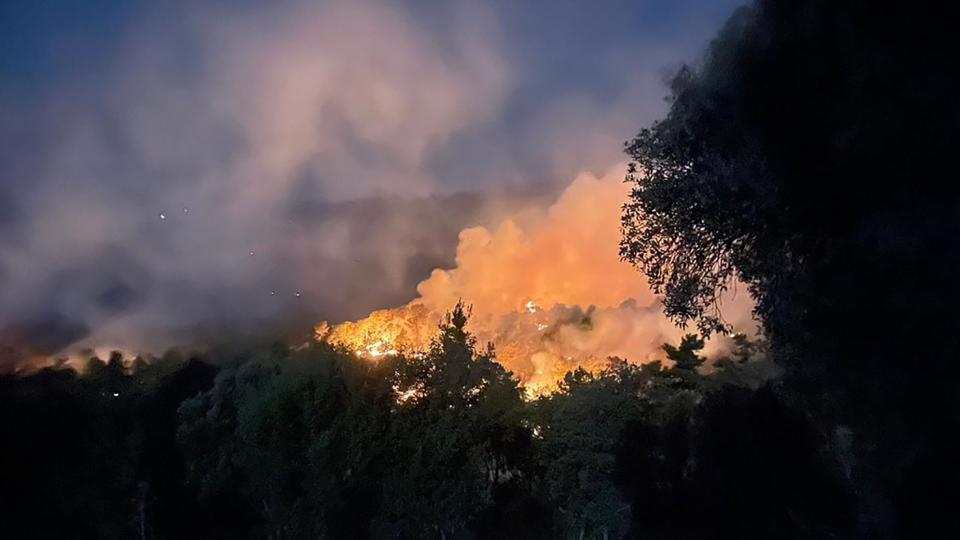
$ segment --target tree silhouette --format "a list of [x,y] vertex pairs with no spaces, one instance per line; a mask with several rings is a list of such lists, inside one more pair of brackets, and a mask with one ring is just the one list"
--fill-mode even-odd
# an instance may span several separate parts
[[960,409],[953,387],[960,373],[953,358],[960,344],[955,307],[960,299],[960,287],[952,270],[960,263],[954,239],[960,234],[960,185],[946,179],[956,167],[952,155],[960,124],[960,109],[954,107],[958,66],[950,54],[953,31],[942,17],[925,9],[890,10],[877,3],[759,0],[738,11],[714,40],[701,67],[682,69],[672,81],[669,115],[627,142],[633,191],[623,210],[621,256],[639,267],[664,297],[664,312],[679,323],[696,321],[704,335],[725,327],[717,299],[736,280],[748,284],[775,359],[786,368],[787,389],[823,422],[851,426],[858,457],[854,470],[865,497],[862,534],[886,535],[900,518],[890,506],[910,463],[927,448],[941,447],[960,436]]

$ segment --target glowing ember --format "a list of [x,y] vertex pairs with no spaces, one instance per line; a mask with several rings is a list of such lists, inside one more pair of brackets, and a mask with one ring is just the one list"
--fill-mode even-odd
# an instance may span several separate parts
[[[632,349],[635,353],[657,351],[662,339],[659,326],[643,324],[646,320],[656,322],[659,316],[656,307],[640,307],[631,301],[613,308],[584,310],[578,307],[555,306],[549,309],[532,312],[525,309],[497,317],[476,316],[469,321],[467,329],[476,336],[481,346],[489,342],[494,345],[497,359],[524,384],[527,395],[531,397],[552,390],[567,371],[580,367],[593,371],[604,366],[609,356],[623,356]],[[428,348],[443,314],[429,310],[421,303],[415,302],[394,310],[375,311],[366,319],[334,326],[322,323],[315,328],[315,338],[352,351],[359,358],[375,361],[382,357],[403,354],[420,357]],[[633,359],[640,361],[652,360],[658,356],[633,354]],[[619,328],[614,328],[613,321],[622,322]]]
[[332,328],[327,323],[322,323],[315,328],[315,337],[319,340],[324,340],[353,351],[357,356],[374,359],[384,356],[395,356],[401,352],[414,353],[426,350],[436,330],[439,318],[434,319],[421,305],[409,305],[395,310],[384,310],[374,312],[364,320],[352,323],[345,323]]

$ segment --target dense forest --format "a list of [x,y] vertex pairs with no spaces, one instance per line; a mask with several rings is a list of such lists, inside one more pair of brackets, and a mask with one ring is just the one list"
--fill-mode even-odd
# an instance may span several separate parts
[[24,378],[0,380],[0,422],[28,444],[7,444],[0,455],[5,531],[17,538],[513,538],[754,538],[842,536],[853,528],[853,500],[840,459],[824,452],[828,441],[804,415],[785,405],[771,384],[762,344],[741,340],[733,356],[721,359],[711,375],[701,375],[703,340],[691,334],[676,346],[664,346],[664,363],[634,365],[614,358],[600,373],[569,372],[556,393],[531,400],[495,360],[495,351],[479,348],[465,329],[468,314],[458,305],[440,327],[430,351],[423,355],[390,357],[373,364],[319,342],[293,349],[280,343],[223,347],[200,358],[178,359],[174,353],[153,363],[127,362],[117,353],[105,362],[93,357],[82,376],[68,370],[49,369]]
[[[433,538],[707,539],[960,538],[957,487],[960,483],[960,404],[958,400],[960,201],[953,150],[960,139],[960,104],[950,18],[919,5],[908,11],[870,2],[758,0],[732,15],[699,64],[682,68],[670,82],[669,113],[626,143],[633,193],[623,209],[621,256],[646,275],[670,317],[693,333],[663,348],[662,361],[640,365],[612,357],[601,372],[570,371],[556,391],[532,400],[496,360],[496,352],[468,334],[468,297],[442,321],[429,351],[365,362],[331,345],[233,342],[192,354],[171,353],[153,361],[92,358],[81,374],[64,368],[0,377],[0,527],[7,538]],[[719,297],[737,284],[749,288],[764,335],[754,342],[740,336],[731,355],[706,362],[703,339],[727,330]]]

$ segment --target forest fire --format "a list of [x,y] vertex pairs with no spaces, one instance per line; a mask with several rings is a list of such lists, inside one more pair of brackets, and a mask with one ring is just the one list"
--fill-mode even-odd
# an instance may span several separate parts
[[954,149],[960,136],[955,23],[936,5],[833,0],[685,0],[673,2],[574,2],[315,0],[132,2],[2,2],[0,6],[0,443],[0,539],[100,540],[357,538],[370,540],[959,539],[960,357],[960,190]]
[[[515,374],[526,385],[528,392],[552,389],[557,381],[569,370],[581,367],[591,370],[601,367],[605,362],[606,356],[599,356],[590,346],[578,347],[572,338],[578,334],[582,343],[593,330],[592,318],[597,310],[586,311],[559,305],[545,311],[527,308],[499,317],[475,317],[467,327],[477,337],[480,344],[490,343],[494,345],[498,361]],[[443,314],[430,311],[419,301],[400,308],[373,312],[368,318],[331,327],[323,323],[316,327],[315,338],[352,350],[359,359],[374,360],[403,353],[416,356],[427,351]]]
[[[494,232],[480,226],[461,231],[455,269],[437,269],[417,287],[420,297],[399,308],[374,311],[365,319],[332,326],[324,322],[315,327],[315,338],[348,349],[361,358],[371,360],[399,354],[417,354],[427,350],[444,313],[461,300],[473,309],[468,327],[481,346],[492,343],[498,360],[526,386],[528,393],[552,389],[567,371],[580,367],[591,370],[603,367],[611,356],[639,363],[662,359],[661,344],[678,341],[682,332],[661,314],[659,301],[640,274],[619,259],[616,246],[620,234],[618,212],[627,194],[620,167],[602,177],[582,173],[547,211],[504,221]],[[748,295],[739,295],[725,305],[724,315],[740,330],[752,329]],[[708,354],[720,345],[710,344]]]

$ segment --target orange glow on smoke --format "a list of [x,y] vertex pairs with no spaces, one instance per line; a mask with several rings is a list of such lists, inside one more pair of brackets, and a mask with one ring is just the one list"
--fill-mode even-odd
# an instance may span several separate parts
[[[593,370],[605,364],[608,357],[616,356],[640,363],[661,358],[660,346],[665,342],[677,342],[683,333],[662,316],[658,300],[639,271],[618,259],[620,207],[626,199],[629,187],[623,182],[623,168],[617,168],[601,177],[586,173],[580,175],[547,211],[504,221],[495,231],[480,226],[461,231],[454,269],[436,269],[417,287],[420,297],[399,308],[376,311],[363,320],[332,326],[323,323],[316,328],[316,338],[349,348],[360,358],[375,359],[384,355],[426,351],[444,313],[460,299],[474,308],[468,327],[481,344],[494,343],[498,360],[532,392],[553,388],[566,372],[579,366]],[[736,324],[751,307],[744,294],[724,312]]]

